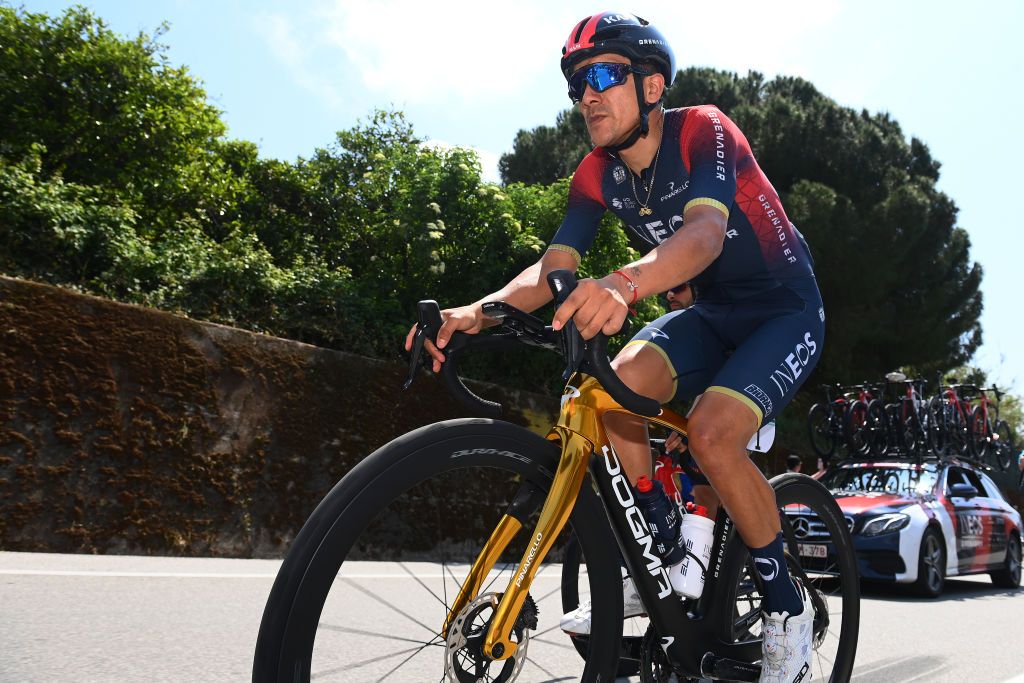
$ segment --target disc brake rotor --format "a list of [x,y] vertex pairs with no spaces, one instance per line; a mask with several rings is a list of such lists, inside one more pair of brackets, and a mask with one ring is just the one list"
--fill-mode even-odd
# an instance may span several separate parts
[[483,644],[490,624],[501,598],[501,593],[488,593],[479,596],[459,612],[451,623],[446,643],[445,672],[450,683],[509,683],[518,677],[525,662],[531,629],[535,629],[537,622],[537,609],[532,597],[528,595],[521,612],[513,627],[512,635],[517,647],[515,653],[506,660],[494,660],[483,653]]

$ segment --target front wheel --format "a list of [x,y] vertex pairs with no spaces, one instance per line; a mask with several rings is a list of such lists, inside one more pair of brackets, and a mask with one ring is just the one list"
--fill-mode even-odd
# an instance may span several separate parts
[[494,662],[482,655],[479,643],[493,613],[494,595],[505,590],[526,547],[545,495],[531,496],[523,509],[526,523],[510,544],[472,601],[446,636],[442,630],[451,605],[475,557],[517,495],[533,487],[546,495],[558,464],[559,451],[553,443],[514,425],[490,420],[470,419],[444,422],[422,428],[390,442],[358,464],[321,501],[292,544],[271,591],[260,627],[253,669],[253,682],[304,683],[312,678],[393,682],[510,680],[613,680],[616,670],[622,625],[622,596],[615,542],[595,492],[584,484],[562,538],[575,534],[587,563],[577,590],[593,600],[593,624],[584,659],[577,656],[558,626],[562,611],[557,572],[542,566],[530,590],[537,609],[523,610],[514,632],[522,657]]

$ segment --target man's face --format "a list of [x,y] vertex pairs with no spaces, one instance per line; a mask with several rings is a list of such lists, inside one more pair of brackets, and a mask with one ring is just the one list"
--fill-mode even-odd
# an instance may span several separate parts
[[693,291],[691,287],[688,283],[684,284],[670,290],[666,294],[666,298],[671,311],[681,310],[690,306],[694,303]]
[[[596,146],[608,146],[620,141],[635,129],[639,121],[639,107],[637,101],[635,85],[632,79],[638,77],[631,73],[624,83],[599,93],[587,85],[580,101],[580,110],[585,120],[589,135]],[[595,56],[583,61],[577,66],[577,70],[597,62],[630,64],[630,60],[620,55],[609,53]]]

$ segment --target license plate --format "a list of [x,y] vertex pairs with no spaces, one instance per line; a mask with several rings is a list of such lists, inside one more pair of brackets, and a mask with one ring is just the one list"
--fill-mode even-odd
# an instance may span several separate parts
[[819,558],[823,559],[827,557],[827,548],[825,545],[809,544],[798,544],[798,551],[800,555],[804,557]]

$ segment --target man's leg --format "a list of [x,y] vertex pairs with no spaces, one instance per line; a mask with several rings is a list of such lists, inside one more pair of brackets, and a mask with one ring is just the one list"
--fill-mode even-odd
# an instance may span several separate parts
[[701,470],[728,511],[746,545],[752,548],[762,547],[773,541],[781,529],[773,489],[749,457],[746,446],[757,427],[757,416],[741,401],[722,393],[711,391],[702,396],[689,418],[689,447]]
[[[638,394],[652,398],[662,403],[671,400],[674,384],[671,370],[663,355],[649,344],[633,344],[625,347],[612,362],[612,367],[627,386]],[[605,414],[604,421],[606,431],[631,483],[635,484],[638,478],[643,475],[653,478],[653,466],[646,420],[625,414]]]

